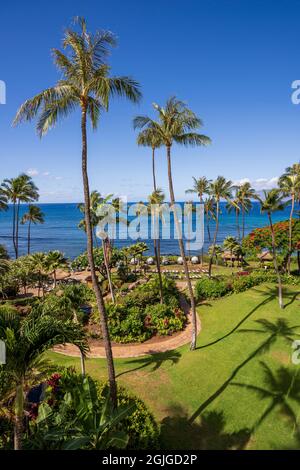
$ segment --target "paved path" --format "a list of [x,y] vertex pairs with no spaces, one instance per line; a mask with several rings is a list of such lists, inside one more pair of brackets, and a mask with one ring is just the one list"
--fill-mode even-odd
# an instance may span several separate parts
[[[190,342],[191,341],[192,331],[191,314],[189,306],[183,295],[181,297],[181,307],[187,315],[187,323],[184,330],[167,337],[155,337],[143,343],[136,344],[132,343],[126,345],[113,343],[112,347],[114,358],[124,358],[137,357],[151,354],[160,353],[176,349],[181,346]],[[65,346],[58,346],[53,349],[55,352],[74,357],[79,357],[79,353],[78,348],[69,344]],[[90,358],[105,358],[105,350],[100,340],[98,345],[92,344],[88,356]],[[199,318],[197,315],[197,333],[199,333],[201,329],[201,323]]]

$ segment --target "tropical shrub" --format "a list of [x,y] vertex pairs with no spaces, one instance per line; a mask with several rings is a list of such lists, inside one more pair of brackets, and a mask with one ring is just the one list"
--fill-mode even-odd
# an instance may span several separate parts
[[123,388],[118,387],[118,407],[116,411],[112,410],[108,401],[108,391],[106,383],[99,383],[88,377],[83,378],[72,369],[65,369],[51,376],[47,383],[45,397],[36,414],[31,415],[30,432],[30,437],[27,441],[27,447],[39,449],[97,449],[113,447],[120,447],[130,449],[148,449],[157,448],[159,444],[159,429],[152,415],[141,400],[128,394]]
[[186,322],[186,317],[182,310],[176,307],[174,310],[170,305],[160,304],[150,305],[146,308],[145,313],[145,323],[148,329],[152,330],[152,333],[160,335],[160,336],[169,335],[177,331],[182,330]]
[[225,280],[214,278],[209,278],[205,277],[198,280],[195,286],[195,296],[198,301],[205,299],[210,299],[219,298],[229,293],[230,291],[230,285]]

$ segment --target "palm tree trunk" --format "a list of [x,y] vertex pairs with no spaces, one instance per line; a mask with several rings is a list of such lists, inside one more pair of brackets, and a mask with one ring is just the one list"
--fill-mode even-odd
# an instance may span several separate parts
[[157,190],[156,183],[155,165],[155,149],[153,146],[152,151],[152,167],[153,183],[154,191],[156,191]]
[[54,270],[53,272],[54,286],[54,290],[56,287],[57,283],[56,270]]
[[282,310],[283,308],[283,302],[282,287],[282,283],[278,265],[276,251],[276,246],[274,229],[272,221],[272,218],[270,213],[268,213],[269,222],[270,226],[272,242],[272,246],[273,262],[275,270],[277,275],[278,281],[278,294],[279,306]]
[[92,280],[93,288],[95,293],[97,305],[99,311],[102,335],[105,348],[107,362],[110,391],[110,395],[112,402],[115,407],[117,406],[117,388],[115,376],[115,372],[111,345],[108,328],[106,312],[103,297],[96,274],[93,252],[93,243],[90,208],[90,197],[88,176],[87,169],[87,143],[86,120],[86,108],[83,106],[81,120],[82,144],[82,171],[84,194],[86,231],[87,235],[87,251]]
[[15,232],[16,216],[16,204],[14,200],[13,202],[13,232],[12,236],[14,249],[15,251],[15,255],[16,253],[16,249]]
[[292,202],[289,220],[289,248],[287,264],[287,269],[289,274],[290,274],[291,268],[291,264],[292,246],[292,226],[294,209],[295,201],[295,196],[293,193],[292,198]]
[[236,209],[236,218],[237,230],[238,240],[240,240],[240,231],[239,216],[239,209]]
[[210,259],[209,262],[209,277],[211,277],[212,269],[213,258],[215,254],[215,248],[219,226],[219,201],[217,201],[216,214],[216,224],[213,242]]
[[28,228],[28,249],[27,251],[29,256],[30,252],[30,248],[31,238],[31,232],[30,234],[31,228],[31,222],[29,219]]
[[24,402],[23,385],[23,381],[21,381],[16,387],[15,409],[15,413],[14,436],[14,450],[21,450],[22,448],[23,421],[24,413]]
[[242,240],[244,239],[245,235],[245,210],[243,206],[242,208]]
[[211,239],[210,226],[209,221],[210,223],[210,218],[208,212],[207,214],[207,225],[208,239],[210,243]]
[[104,262],[106,270],[109,286],[110,291],[113,304],[114,302],[115,304],[115,298],[113,286],[109,264],[107,259],[107,255],[106,250],[104,239],[102,239],[102,245]]
[[168,174],[169,190],[170,196],[171,208],[173,206],[174,219],[177,233],[179,237],[178,240],[181,257],[182,257],[185,274],[187,284],[190,298],[192,314],[192,335],[190,349],[194,350],[196,349],[197,333],[197,317],[195,301],[193,290],[189,274],[188,266],[186,261],[183,241],[180,235],[181,233],[179,223],[175,206],[175,199],[173,185],[172,177],[171,158],[171,147],[167,145],[167,152]]
[[[158,274],[159,283],[160,297],[160,303],[163,304],[163,288],[161,272],[160,265],[160,240],[155,238],[154,238],[153,242],[154,248],[155,258],[156,262],[156,266]],[[152,147],[152,168],[153,184],[153,188],[155,192],[157,189],[156,182],[155,161],[155,149],[156,148]],[[158,220],[158,231],[159,229],[159,218]]]
[[297,256],[298,268],[298,272],[300,275],[300,250],[297,251]]
[[16,216],[16,220],[15,237],[15,248],[16,260],[18,257],[18,247],[19,229],[19,214],[20,200],[18,200],[17,207]]
[[82,377],[85,377],[86,373],[85,362],[85,357],[81,350],[80,352],[80,356],[81,366],[81,371]]

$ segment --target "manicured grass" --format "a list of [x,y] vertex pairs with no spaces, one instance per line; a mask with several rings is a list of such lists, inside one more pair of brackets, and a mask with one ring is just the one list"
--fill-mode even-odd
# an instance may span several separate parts
[[[279,337],[274,341],[269,350],[262,351],[258,349],[271,335],[267,332],[242,332],[243,329],[263,329],[255,320],[264,319],[274,322],[283,317],[290,326],[300,325],[300,296],[299,289],[290,287],[285,289],[285,297],[286,309],[280,310],[277,304],[276,287],[269,285],[263,285],[240,294],[237,294],[200,306],[198,310],[202,321],[202,330],[198,338],[198,349],[191,353],[187,346],[172,352],[140,358],[115,361],[120,383],[142,398],[146,402],[161,424],[163,447],[168,448],[213,449],[226,448],[269,449],[300,448],[300,442],[296,438],[293,426],[287,417],[276,406],[254,430],[253,428],[271,404],[271,398],[262,399],[251,389],[245,388],[245,384],[259,386],[271,390],[270,384],[264,382],[264,363],[274,371],[283,366],[300,379],[300,367],[291,363],[291,342]],[[106,378],[105,360],[89,359],[87,363],[87,371],[96,378]],[[48,356],[63,365],[75,365],[79,370],[79,360],[50,352]],[[300,420],[300,391],[298,401],[288,398],[289,403]],[[283,389],[287,380],[282,376]]]

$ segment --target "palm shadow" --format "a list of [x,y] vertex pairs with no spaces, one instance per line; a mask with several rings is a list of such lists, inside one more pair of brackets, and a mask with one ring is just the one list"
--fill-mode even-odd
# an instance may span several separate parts
[[125,374],[129,373],[146,368],[146,367],[151,366],[150,372],[153,372],[159,369],[164,363],[170,361],[171,365],[175,365],[180,361],[181,353],[176,350],[172,351],[169,351],[161,353],[150,353],[150,355],[144,356],[140,358],[136,358],[126,362],[126,366],[131,364],[138,366],[133,368],[117,374],[118,378]]
[[[300,443],[300,429],[297,416],[294,410],[295,405],[300,406],[300,370],[294,367],[293,369],[283,366],[277,367],[274,371],[264,362],[259,363],[263,370],[263,378],[261,386],[237,382],[233,382],[230,386],[240,387],[254,393],[263,401],[267,401],[267,405],[264,411],[253,426],[253,431],[259,428],[264,421],[269,417],[273,410],[277,410],[280,414],[287,419],[291,426],[292,430],[292,435],[296,442]],[[277,448],[278,444],[274,444],[273,448]]]
[[[267,291],[269,296],[257,305],[244,317],[233,327],[230,331],[219,338],[201,346],[199,346],[195,349],[203,349],[214,345],[227,338],[237,331],[241,325],[257,311],[262,307],[266,305],[277,297],[277,289],[272,287],[263,290],[255,289],[252,290],[264,296],[265,296]],[[284,297],[290,299],[288,303],[284,306],[286,307],[292,304],[295,300],[299,294],[297,293],[287,293]]]
[[262,329],[250,329],[238,330],[242,333],[255,333],[256,335],[263,334],[268,334],[267,339],[260,344],[258,348],[254,350],[251,354],[234,369],[226,381],[204,402],[200,406],[189,419],[191,423],[217,398],[223,393],[242,368],[258,355],[262,354],[267,351],[268,351],[278,338],[282,338],[291,343],[296,335],[295,331],[299,329],[299,325],[290,326],[288,321],[284,318],[280,318],[273,322],[263,319],[256,320],[255,323],[259,324]]
[[251,431],[245,428],[236,432],[230,433],[226,431],[226,421],[222,411],[213,411],[205,413],[197,422],[190,422],[186,413],[181,406],[175,406],[168,409],[170,415],[164,418],[161,423],[161,441],[162,449],[209,450],[227,450],[231,449],[240,450],[245,449],[251,436]]

